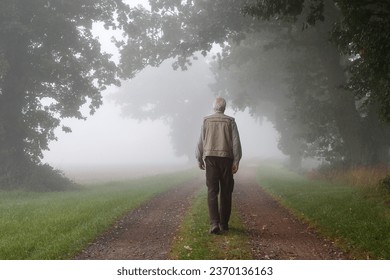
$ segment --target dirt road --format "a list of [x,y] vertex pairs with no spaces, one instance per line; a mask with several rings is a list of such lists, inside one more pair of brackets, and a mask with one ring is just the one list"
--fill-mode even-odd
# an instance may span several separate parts
[[157,196],[131,212],[120,220],[108,231],[96,240],[79,254],[76,259],[136,259],[140,260],[167,259],[173,239],[186,212],[190,205],[195,193],[203,184],[200,177]]
[[[285,209],[276,202],[258,186],[255,180],[255,169],[243,167],[235,178],[234,203],[248,231],[251,241],[252,252],[255,259],[346,259],[345,255],[330,242],[323,239],[306,225],[299,221]],[[171,245],[185,213],[189,209],[192,200],[197,190],[204,186],[204,178],[198,178],[160,195],[149,201],[127,215],[116,223],[114,227],[96,240],[75,258],[78,259],[168,259]]]
[[286,260],[293,259],[297,259],[301,260],[306,259],[346,259],[347,257],[343,252],[336,248],[332,242],[328,241],[321,237],[312,229],[307,225],[296,219],[289,211],[282,207],[263,190],[257,184],[255,178],[255,168],[249,168],[242,169],[235,179],[236,183],[234,194],[235,204],[251,238],[251,242],[252,252],[256,259],[281,259]]

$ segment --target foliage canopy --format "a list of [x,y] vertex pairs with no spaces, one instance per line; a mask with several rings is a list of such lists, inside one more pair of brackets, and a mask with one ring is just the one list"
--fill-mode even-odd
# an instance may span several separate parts
[[[0,173],[0,183],[16,184],[27,176],[32,164],[38,164],[42,155],[42,150],[48,149],[48,142],[55,139],[54,129],[60,125],[61,119],[71,117],[82,119],[81,107],[87,103],[92,114],[101,104],[101,92],[108,85],[119,84],[116,74],[116,65],[110,59],[110,55],[102,52],[99,40],[92,35],[92,27],[95,22],[104,22],[107,28],[115,28],[117,24],[115,20],[116,15],[124,12],[126,6],[120,1],[85,1],[39,0],[34,1],[20,0],[1,0],[0,5],[0,83]],[[67,132],[70,128],[62,127]]]

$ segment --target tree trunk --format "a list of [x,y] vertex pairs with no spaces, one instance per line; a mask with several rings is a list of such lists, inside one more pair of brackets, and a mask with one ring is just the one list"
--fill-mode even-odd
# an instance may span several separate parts
[[371,152],[373,143],[367,143],[367,137],[365,137],[367,127],[357,109],[354,94],[351,92],[340,88],[346,83],[344,70],[340,64],[340,55],[337,49],[329,43],[319,47],[319,52],[324,68],[327,73],[330,90],[330,99],[332,106],[332,111],[328,113],[332,114],[343,142],[343,145],[341,153],[342,157],[341,159],[342,163],[349,167],[365,165],[367,157],[367,152]]
[[23,111],[26,106],[25,90],[26,86],[26,68],[24,56],[25,52],[25,44],[23,44],[21,39],[11,35],[7,43],[8,47],[5,52],[5,57],[9,65],[2,81],[0,99],[0,183],[5,184],[16,184],[22,181],[27,176],[29,163],[29,158],[26,152],[26,124],[24,121]]
[[353,95],[351,92],[334,88],[331,94],[332,110],[329,114],[333,114],[343,144],[341,152],[342,156],[341,162],[347,165],[356,165],[361,161],[362,141],[360,117],[356,109]]
[[364,123],[363,121],[364,129],[364,141],[367,152],[365,155],[364,161],[366,165],[387,165],[389,162],[389,153],[390,133],[390,129],[389,125],[381,121],[378,114],[378,104],[373,104],[373,103],[369,105],[367,112],[367,116],[364,117]]
[[301,154],[296,153],[294,154],[290,154],[289,157],[289,168],[293,171],[297,172],[302,170],[302,160],[303,158]]

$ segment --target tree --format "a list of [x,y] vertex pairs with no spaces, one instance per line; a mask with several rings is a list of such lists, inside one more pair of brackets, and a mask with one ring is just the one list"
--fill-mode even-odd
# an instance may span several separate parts
[[269,19],[276,16],[280,18],[292,16],[297,18],[300,13],[306,19],[302,24],[303,29],[324,20],[330,15],[325,13],[326,7],[338,8],[340,16],[333,22],[334,28],[329,32],[329,36],[342,53],[350,58],[348,69],[350,77],[345,86],[354,93],[356,99],[360,100],[363,106],[368,106],[372,103],[376,107],[381,118],[388,123],[390,122],[390,76],[390,38],[387,33],[390,28],[390,2],[383,0],[361,0],[357,1],[337,0],[311,0],[307,1],[297,0],[290,0],[286,1],[279,0],[275,1],[258,1],[245,7],[245,13],[261,19]]
[[[327,41],[330,28],[335,21],[329,21],[332,17],[332,11],[326,10],[328,16],[326,21],[307,28],[303,31],[291,24],[277,24],[271,33],[262,32],[250,36],[239,45],[229,46],[229,54],[221,61],[229,70],[217,72],[216,92],[221,93],[225,92],[242,107],[250,106],[255,114],[260,114],[271,120],[281,135],[279,145],[280,149],[290,156],[294,167],[298,167],[300,160],[303,156],[315,156],[334,163],[341,163],[348,166],[386,163],[388,159],[386,151],[389,147],[389,128],[379,122],[374,106],[362,113],[356,104],[352,92],[342,88],[346,80],[343,67],[340,63],[342,57],[335,47]],[[333,18],[338,15],[333,12]]]
[[214,67],[216,82],[212,87],[217,94],[223,95],[232,100],[238,109],[250,108],[251,115],[261,118],[266,118],[273,123],[280,135],[279,144],[279,149],[290,157],[291,167],[298,169],[303,156],[306,150],[306,143],[300,134],[303,129],[304,125],[290,114],[295,107],[292,90],[294,84],[291,77],[291,66],[301,59],[302,54],[293,45],[281,43],[288,30],[284,27],[274,27],[270,26],[269,30],[250,35],[238,45],[232,44],[229,50],[229,54],[220,61],[221,67]]
[[[94,22],[104,22],[106,28],[116,28],[116,15],[119,19],[128,8],[119,0],[98,1],[80,0],[49,0],[0,0],[0,76],[0,183],[10,185],[23,183],[30,174],[32,165],[38,165],[42,156],[42,150],[47,149],[49,141],[55,139],[54,129],[61,125],[61,118],[73,118],[84,119],[80,109],[84,104],[88,104],[91,114],[101,105],[101,91],[108,85],[119,84],[116,74],[116,66],[110,59],[110,55],[101,51],[98,39],[93,36],[91,31]],[[71,128],[63,127],[66,132]]]
[[356,94],[356,98],[361,100],[365,106],[372,106],[377,107],[380,117],[389,124],[390,122],[390,39],[388,30],[390,30],[390,2],[382,0],[367,0],[353,1],[337,0],[335,2],[340,9],[343,16],[334,29],[332,33],[332,38],[342,52],[350,58],[349,70],[350,78],[346,86]]
[[184,70],[190,65],[194,53],[200,52],[205,56],[215,44],[223,44],[230,38],[239,42],[243,37],[243,30],[250,30],[257,21],[249,17],[244,17],[241,12],[246,2],[239,0],[215,0],[211,1],[199,0],[180,1],[176,0],[150,0],[151,11],[141,7],[132,8],[128,15],[129,21],[122,21],[124,31],[126,38],[117,42],[121,55],[121,61],[122,77],[132,77],[148,65],[157,66],[167,59],[175,57],[174,69],[180,68]]
[[[326,149],[317,146],[317,151],[326,151],[327,155],[334,154],[331,158],[335,159],[335,153],[339,154],[336,158],[350,165],[384,163],[388,163],[388,153],[389,127],[378,119],[378,113],[382,119],[387,120],[389,81],[389,68],[388,64],[390,38],[385,31],[389,29],[389,4],[385,1],[310,1],[310,7],[309,18],[308,22],[316,31],[322,24],[317,22],[325,20],[326,33],[320,32],[323,39],[331,38],[342,52],[338,52],[324,40],[319,51],[319,64],[324,65],[329,81],[334,84],[330,89],[330,105],[326,111],[332,115],[317,125],[335,122],[340,140],[335,141],[328,137],[330,142],[321,141]],[[248,9],[248,12],[264,19],[261,8],[265,4],[261,0],[252,10]],[[308,117],[304,110],[300,110],[298,114],[305,115],[303,119]],[[348,71],[349,80],[344,78],[343,72]],[[340,60],[344,61],[345,68],[338,65]],[[334,135],[336,129],[332,129],[327,135]],[[311,134],[319,129],[311,128]],[[302,71],[294,71],[298,76]],[[306,29],[310,29],[308,25],[303,25]],[[305,86],[311,85],[306,80]],[[289,1],[294,4],[298,1]],[[330,23],[333,29],[328,28]],[[344,91],[341,87],[346,85]],[[296,93],[295,98],[300,97]],[[280,14],[286,15],[285,11]],[[322,137],[318,139],[328,139]],[[337,143],[337,148],[333,145]]]
[[[274,118],[286,138],[305,142],[305,145],[283,145],[291,154],[302,155],[309,152],[336,162],[340,161],[350,165],[375,163],[379,159],[388,160],[378,155],[389,146],[379,139],[388,139],[388,128],[379,122],[375,108],[381,108],[380,102],[372,102],[371,94],[378,91],[383,82],[387,79],[386,75],[381,75],[380,83],[375,75],[388,72],[372,68],[375,74],[367,76],[377,87],[362,87],[364,96],[351,86],[346,90],[341,88],[347,83],[344,73],[345,69],[340,63],[343,58],[339,51],[329,43],[330,35],[341,34],[338,38],[344,40],[345,46],[354,46],[354,32],[348,33],[352,27],[342,23],[350,18],[342,4],[353,10],[362,5],[345,1],[318,0],[258,1],[172,1],[150,1],[153,12],[141,11],[133,11],[143,18],[147,15],[156,23],[138,38],[132,39],[122,43],[122,53],[141,51],[142,55],[135,60],[140,65],[144,63],[157,65],[167,57],[177,57],[176,67],[186,68],[194,51],[209,51],[213,42],[225,46],[219,59],[230,61],[232,47],[250,34],[263,30],[272,29],[277,32],[282,32],[272,45],[277,46],[288,46],[293,49],[293,54],[301,53],[295,62],[290,60],[290,64],[297,66],[290,73],[291,87],[285,95],[275,94],[280,98],[289,94],[290,100],[284,103],[279,113],[283,112],[284,117]],[[246,76],[232,91],[241,93],[231,96],[238,108],[251,107],[254,111],[260,102],[253,96],[247,94],[254,87]],[[352,62],[359,61],[361,54],[349,53]],[[133,61],[128,57],[122,64],[127,73],[133,73],[132,69],[126,66],[126,61]],[[383,58],[374,51],[373,62],[377,63]],[[376,38],[384,38],[380,42],[386,42],[386,35],[372,35]],[[381,15],[381,27],[388,25]],[[376,137],[366,137],[368,129]],[[330,28],[339,24],[338,33]],[[350,23],[364,30],[364,25]],[[131,23],[131,27],[136,25],[137,20],[135,16],[136,21]],[[301,147],[302,151],[297,153],[297,147]],[[243,13],[253,17],[242,17]],[[352,66],[350,74],[355,75]],[[280,103],[273,103],[280,109]],[[379,52],[386,57],[386,52]],[[291,143],[289,140],[280,143]],[[322,114],[317,114],[320,108]]]
[[[147,65],[157,66],[168,58],[177,58],[173,68],[180,67],[185,70],[190,65],[193,54],[197,51],[201,51],[204,56],[216,43],[224,47],[219,59],[229,57],[229,46],[242,41],[248,34],[269,28],[278,29],[277,24],[271,25],[264,21],[260,21],[253,17],[243,15],[249,4],[254,4],[258,1],[239,1],[235,0],[213,1],[194,0],[194,1],[157,0],[149,2],[151,6],[151,11],[140,8],[133,9],[128,16],[134,20],[124,24],[124,30],[129,33],[127,40],[118,43],[122,53],[121,65],[123,76],[134,75],[141,69]],[[272,7],[263,13],[263,17],[276,22],[275,13],[293,13],[287,17],[290,25],[294,18],[302,13],[303,8],[302,1],[278,1],[261,1]],[[243,109],[247,106],[253,109],[254,104],[258,104],[257,99],[246,103],[244,96],[236,96],[234,102],[238,108]],[[237,92],[242,93],[239,89]]]

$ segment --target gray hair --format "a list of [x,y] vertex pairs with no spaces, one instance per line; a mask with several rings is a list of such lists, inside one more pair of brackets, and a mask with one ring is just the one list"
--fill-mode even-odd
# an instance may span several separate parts
[[215,112],[217,112],[224,113],[224,112],[226,108],[226,103],[225,99],[221,97],[217,97],[214,102],[213,104],[213,108]]

